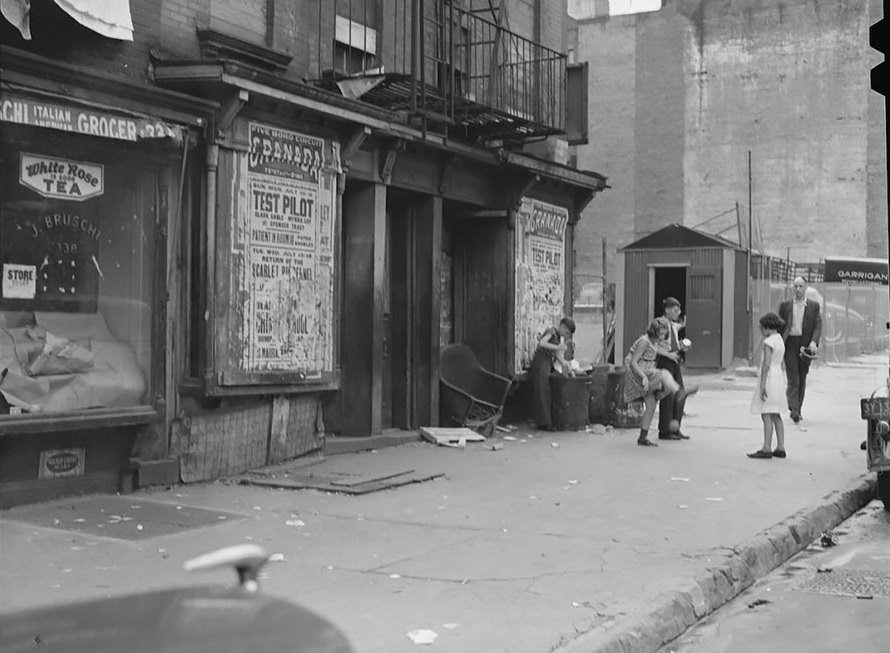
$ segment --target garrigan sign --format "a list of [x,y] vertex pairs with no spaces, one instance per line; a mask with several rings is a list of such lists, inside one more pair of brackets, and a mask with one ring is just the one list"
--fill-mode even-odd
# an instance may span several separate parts
[[888,261],[883,259],[865,258],[826,258],[824,262],[824,282],[838,282],[850,284],[871,284],[888,285]]

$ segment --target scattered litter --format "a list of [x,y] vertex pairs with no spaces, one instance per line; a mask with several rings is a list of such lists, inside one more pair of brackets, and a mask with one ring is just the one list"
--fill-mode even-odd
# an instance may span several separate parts
[[224,515],[221,515],[216,518],[219,520],[225,520],[228,518]]
[[86,519],[82,518],[78,518],[73,520],[74,523],[85,523],[86,521]]
[[274,553],[269,556],[269,562],[286,562],[287,560],[283,553]]
[[568,484],[572,485],[576,485],[580,482],[577,480],[570,480],[569,479]]
[[262,507],[260,506],[253,506],[253,510],[261,511],[262,509]]
[[833,568],[829,567],[818,567],[816,571],[818,572],[816,573],[829,573],[833,571]]
[[724,499],[721,497],[706,497],[707,502],[708,501],[717,502],[722,502]]
[[443,627],[447,629],[451,630],[455,629],[459,627],[459,623],[449,622],[451,623],[447,623],[443,624]]
[[496,425],[496,427],[495,427],[498,431],[505,432],[511,432],[516,431],[518,427],[514,425]]
[[296,519],[290,519],[285,522],[285,525],[292,527],[301,527],[305,526],[305,524],[302,520]]
[[407,637],[415,644],[420,645],[432,644],[438,636],[437,632],[427,629],[416,629],[407,633]]
[[857,600],[858,599],[867,600],[871,600],[873,599],[873,595],[856,595]]
[[496,451],[503,450],[505,446],[501,443],[493,443],[490,448],[492,451]]
[[394,573],[389,575],[389,578],[393,579],[397,579],[401,578],[400,574]]
[[751,603],[747,604],[749,608],[754,608],[761,605],[765,605],[771,603],[771,601],[764,599],[760,598],[762,599],[757,599]]
[[689,505],[685,504],[678,504],[677,507],[679,509],[687,509]]
[[690,479],[686,477],[681,477],[673,476],[669,479],[672,481],[683,482],[689,482]]
[[75,551],[79,551],[84,550],[84,548],[79,546],[74,546],[70,547],[70,550]]
[[559,444],[555,442],[551,442],[550,445],[553,448],[559,448]]
[[832,531],[825,531],[821,533],[820,542],[823,547],[829,547],[834,546],[838,544],[838,538],[836,533]]
[[504,438],[502,439],[509,441],[516,441],[519,439],[514,436],[504,436]]
[[143,531],[143,529],[144,529],[142,524],[137,524],[136,529],[138,531]]

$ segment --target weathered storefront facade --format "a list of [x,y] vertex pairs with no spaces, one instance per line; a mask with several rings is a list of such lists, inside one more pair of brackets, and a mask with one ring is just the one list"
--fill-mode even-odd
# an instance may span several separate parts
[[[465,99],[463,115],[411,91],[405,80],[443,91],[444,78],[433,84],[421,74],[341,76],[304,82],[292,53],[302,41],[288,28],[286,3],[266,3],[262,39],[236,21],[237,6],[205,9],[202,2],[158,2],[132,16],[132,42],[71,30],[63,18],[32,13],[32,41],[4,23],[2,60],[3,194],[0,251],[4,282],[0,303],[0,356],[7,375],[0,385],[8,406],[0,416],[0,483],[4,505],[85,491],[124,491],[136,485],[207,480],[322,449],[327,434],[362,436],[438,423],[438,355],[442,344],[465,341],[495,371],[514,374],[530,359],[533,336],[570,307],[572,228],[581,210],[605,184],[601,176],[521,153],[522,138],[563,133],[565,61],[555,54],[553,78],[528,74],[560,99],[558,111],[496,109],[494,96],[480,104]],[[371,54],[374,15],[346,18],[334,3],[312,8],[317,44],[334,42],[333,52],[315,51],[333,67]],[[418,27],[406,45],[422,56],[424,15],[456,11],[450,2],[395,2]],[[175,42],[158,31],[174,7],[192,17]],[[63,33],[73,43],[62,53],[52,39]],[[378,60],[394,56],[381,39]]]

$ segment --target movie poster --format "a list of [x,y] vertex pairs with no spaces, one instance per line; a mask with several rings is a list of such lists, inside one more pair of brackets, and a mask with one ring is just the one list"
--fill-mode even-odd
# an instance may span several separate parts
[[516,326],[515,369],[517,373],[530,366],[538,340],[548,327],[556,326],[564,315],[566,230],[569,217],[568,210],[563,207],[523,197],[516,226],[516,275],[515,322]]
[[246,346],[243,350],[242,369],[246,371],[305,371],[308,378],[333,369],[333,233],[336,185],[336,148],[330,141],[252,122],[249,127],[250,143],[246,172],[246,196],[241,197],[243,221],[237,239],[245,259],[241,286],[249,299],[242,315]]

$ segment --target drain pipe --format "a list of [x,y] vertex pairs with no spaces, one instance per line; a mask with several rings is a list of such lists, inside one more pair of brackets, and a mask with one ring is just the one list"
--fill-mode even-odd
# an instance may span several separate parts
[[216,310],[215,284],[216,280],[216,249],[217,175],[219,160],[219,145],[215,141],[208,146],[206,161],[206,226],[205,233],[206,265],[204,290],[206,294],[204,306],[205,310],[202,319],[205,334],[203,379],[205,388],[213,382],[213,360],[215,339],[209,330],[212,324],[211,319]]

